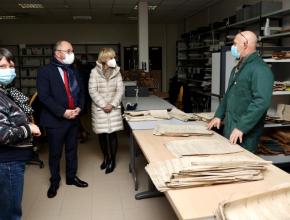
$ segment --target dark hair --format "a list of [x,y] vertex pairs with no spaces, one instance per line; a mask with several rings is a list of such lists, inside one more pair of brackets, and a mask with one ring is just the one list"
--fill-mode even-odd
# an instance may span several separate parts
[[61,41],[57,41],[54,46],[54,51],[57,51],[60,45],[62,44],[63,40],[59,40]]
[[9,63],[12,61],[13,61],[13,56],[12,54],[8,49],[4,48],[0,48],[0,59],[1,61],[4,56]]

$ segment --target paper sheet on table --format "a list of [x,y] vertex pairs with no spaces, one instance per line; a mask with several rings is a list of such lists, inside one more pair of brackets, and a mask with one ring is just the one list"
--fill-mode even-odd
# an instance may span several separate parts
[[252,193],[247,195],[241,196],[237,199],[231,199],[220,203],[215,214],[217,219],[218,220],[247,220],[251,219],[256,220],[283,220],[290,219],[290,213],[289,209],[290,205],[290,183],[279,185],[267,190]]
[[179,157],[185,156],[202,155],[227,154],[241,152],[244,150],[238,145],[235,145],[231,144],[227,141],[223,140],[211,139],[192,139],[190,140],[181,140],[171,141],[165,144],[166,147],[174,156]]

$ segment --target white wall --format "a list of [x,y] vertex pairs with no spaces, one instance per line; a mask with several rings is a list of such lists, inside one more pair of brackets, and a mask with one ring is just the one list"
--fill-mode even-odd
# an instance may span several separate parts
[[[0,37],[0,44],[4,45],[7,44],[52,44],[58,40],[64,39],[76,44],[79,43],[120,43],[122,48],[122,52],[121,56],[123,57],[123,47],[126,46],[138,45],[138,35],[137,24],[0,24],[0,28],[9,34],[2,34]],[[176,41],[179,36],[179,26],[176,24],[149,24],[149,46],[162,46],[163,54],[163,71],[162,75],[163,81],[162,87],[164,92],[168,90],[168,80],[175,71],[176,49],[175,50]]]

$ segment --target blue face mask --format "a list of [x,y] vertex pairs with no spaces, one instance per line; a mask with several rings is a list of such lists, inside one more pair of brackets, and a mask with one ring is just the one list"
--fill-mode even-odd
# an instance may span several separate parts
[[240,57],[240,53],[238,51],[236,46],[234,45],[232,45],[231,48],[231,52],[232,56],[236,58],[237,59],[241,58]]
[[7,68],[3,69],[0,69],[0,84],[3,85],[7,85],[11,83],[14,79],[16,76],[15,69],[13,68]]

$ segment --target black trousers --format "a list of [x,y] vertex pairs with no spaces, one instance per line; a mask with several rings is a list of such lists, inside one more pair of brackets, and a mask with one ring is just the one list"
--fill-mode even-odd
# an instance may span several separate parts
[[66,124],[64,127],[56,128],[46,128],[47,133],[48,137],[49,149],[49,165],[51,176],[50,180],[51,184],[59,184],[61,178],[60,175],[60,160],[62,155],[63,145],[65,145],[66,170],[66,178],[68,179],[72,178],[76,175],[78,162],[77,155],[77,143],[78,127],[78,123],[74,122]]

